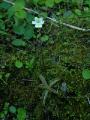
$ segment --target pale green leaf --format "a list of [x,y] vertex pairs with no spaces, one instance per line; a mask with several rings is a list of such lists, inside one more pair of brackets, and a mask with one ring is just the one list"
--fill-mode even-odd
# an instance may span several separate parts
[[84,69],[82,72],[82,74],[83,78],[87,80],[90,79],[90,70],[88,69]]
[[23,108],[18,108],[17,113],[17,119],[20,120],[25,120],[26,118],[26,110]]
[[11,107],[10,105],[9,110],[11,113],[16,113],[16,107],[12,106]]
[[18,68],[22,68],[23,67],[23,63],[20,61],[18,59],[15,63],[15,66]]
[[15,46],[25,46],[26,45],[25,41],[24,41],[20,39],[16,39],[12,41],[12,44]]

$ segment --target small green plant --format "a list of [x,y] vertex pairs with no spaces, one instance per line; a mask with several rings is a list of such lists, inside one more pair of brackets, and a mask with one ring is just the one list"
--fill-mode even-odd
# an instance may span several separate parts
[[18,108],[17,111],[17,120],[25,120],[26,118],[26,110],[23,108]]
[[46,99],[48,95],[49,92],[53,93],[57,95],[58,95],[60,94],[56,91],[58,90],[53,89],[52,87],[58,82],[60,81],[58,79],[51,81],[49,85],[48,84],[43,75],[40,75],[39,77],[42,83],[41,86],[42,89],[44,89],[43,96],[43,103],[45,106],[46,100]]
[[43,42],[47,42],[49,40],[49,36],[47,35],[43,35],[41,38],[42,43]]
[[85,69],[82,71],[82,75],[85,80],[86,80],[90,79],[90,70],[89,69]]
[[35,62],[35,57],[32,57],[31,60],[27,61],[26,60],[25,67],[28,68],[30,70],[32,70],[33,67]]
[[9,103],[5,102],[3,109],[0,113],[0,119],[2,120],[6,118],[8,113],[9,107]]
[[17,68],[22,68],[23,67],[23,63],[19,60],[16,60],[15,65]]
[[65,0],[32,0],[33,3],[36,4],[46,5],[46,7],[52,7],[56,4],[64,1]]
[[14,106],[10,106],[9,108],[9,112],[13,113],[14,115],[16,112],[16,107]]
[[[9,113],[12,114],[14,114],[13,119],[15,118],[16,120],[25,120],[26,118],[26,109],[22,108],[16,108],[16,107],[12,105],[10,107],[10,104],[6,102],[5,103],[3,109],[0,113],[0,120],[4,120],[8,118]],[[16,115],[16,118],[15,117]]]
[[26,42],[20,39],[16,39],[12,41],[12,45],[19,47],[22,46],[22,47],[26,45]]

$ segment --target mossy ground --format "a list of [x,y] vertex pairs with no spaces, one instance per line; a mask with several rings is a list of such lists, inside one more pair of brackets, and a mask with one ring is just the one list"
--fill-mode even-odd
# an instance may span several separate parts
[[[89,120],[90,118],[90,112],[89,114],[90,108],[88,102],[85,96],[90,96],[90,82],[87,80],[85,81],[82,76],[82,70],[85,68],[90,68],[90,32],[84,32],[68,28],[63,26],[59,26],[59,27],[50,21],[46,21],[46,22],[45,26],[40,30],[35,30],[36,37],[27,42],[27,45],[24,47],[17,47],[13,46],[11,42],[14,37],[19,38],[12,30],[12,23],[14,22],[7,20],[5,17],[6,21],[6,27],[9,28],[8,35],[1,35],[0,38],[0,79],[1,77],[0,84],[0,111],[2,111],[3,105],[5,102],[9,102],[11,105],[15,105],[17,107],[22,107],[24,106],[27,110],[30,120]],[[43,93],[44,93],[46,89],[41,89],[40,86],[41,84],[40,75],[44,76],[48,84],[53,81],[57,79],[60,80],[52,87],[56,90],[60,92],[59,96],[49,91],[46,101],[44,106],[43,101]],[[74,20],[70,19],[70,21],[67,18],[67,22],[69,22],[73,24],[74,24],[78,23],[78,27],[80,25],[86,26],[90,26],[88,22],[86,22],[84,18],[80,20],[79,18]],[[64,96],[64,95],[60,88],[62,82],[66,82],[67,83],[68,91],[66,96]],[[26,63],[28,63],[32,58],[33,56],[35,59],[34,64],[32,69],[28,68],[27,69]],[[23,68],[16,68],[15,63],[16,60],[20,60],[23,64]],[[44,35],[48,35],[50,39],[46,42],[42,42],[40,37]],[[55,8],[56,11],[53,10],[55,9],[51,9],[51,12],[55,12],[59,10]],[[20,37],[21,40],[24,37]],[[65,8],[66,10],[66,5]]]
[[[46,32],[47,30],[46,31],[45,29],[45,34],[49,34],[49,42],[45,43],[41,42],[38,37],[37,40],[30,41],[28,46],[25,48],[18,48],[14,47],[9,43],[6,40],[1,42],[3,43],[0,46],[0,57],[1,65],[0,63],[1,69],[2,79],[3,79],[0,83],[0,103],[1,105],[6,101],[17,106],[23,106],[27,107],[33,120],[40,120],[45,119],[54,120],[59,119],[64,120],[89,120],[89,106],[85,97],[85,96],[90,90],[90,82],[86,81],[83,80],[82,75],[82,71],[84,67],[90,67],[89,60],[87,65],[85,61],[87,59],[87,55],[89,50],[89,46],[86,40],[89,36],[90,38],[89,33],[85,33],[79,32],[66,28],[58,28],[54,26],[50,27],[50,32]],[[50,81],[54,81],[55,79],[59,79],[60,81],[55,85],[55,89],[60,90],[60,86],[63,81],[67,83],[69,91],[68,94],[70,98],[63,98],[63,95],[61,91],[61,96],[54,95],[53,93],[49,93],[49,94],[46,101],[46,105],[45,107],[42,103],[42,96],[43,90],[38,87],[41,83],[39,76],[41,74],[44,76],[48,83],[50,83]],[[15,65],[15,60],[19,59],[20,60],[24,63],[29,61],[32,57],[33,56],[35,57],[35,61],[34,66],[32,70],[29,69],[24,66],[20,69],[16,68]],[[85,41],[83,40],[83,36],[85,36]],[[39,30],[40,34],[43,34],[40,32]],[[54,29],[52,28],[55,27]]]

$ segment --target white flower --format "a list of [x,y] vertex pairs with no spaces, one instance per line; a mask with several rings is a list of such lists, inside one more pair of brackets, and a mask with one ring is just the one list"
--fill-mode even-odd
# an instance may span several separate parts
[[40,18],[36,17],[35,17],[33,22],[32,20],[32,24],[35,25],[35,28],[42,28],[42,26],[44,23],[44,21],[42,17]]

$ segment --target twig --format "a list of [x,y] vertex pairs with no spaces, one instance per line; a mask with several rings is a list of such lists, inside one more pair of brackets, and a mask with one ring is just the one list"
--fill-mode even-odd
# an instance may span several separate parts
[[[60,22],[60,23],[55,19],[49,17],[45,17],[48,19],[58,24],[63,25],[67,27],[81,31],[86,32],[90,32],[90,29],[81,28],[70,24],[65,23],[61,21]],[[29,12],[31,12],[35,14],[39,15],[39,12],[33,10],[29,8],[24,7],[26,8],[23,9]],[[3,0],[3,1],[12,5],[14,5],[16,4],[8,0]]]
[[16,4],[12,2],[7,0],[3,0],[3,1],[12,5],[14,5]]

